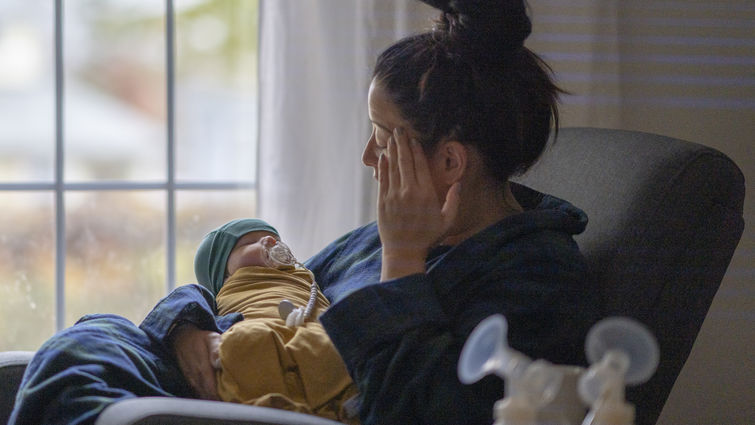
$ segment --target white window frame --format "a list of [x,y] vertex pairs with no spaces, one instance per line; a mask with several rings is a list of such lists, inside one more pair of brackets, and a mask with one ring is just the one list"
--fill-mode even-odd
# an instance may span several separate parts
[[64,136],[64,67],[63,44],[64,27],[63,22],[63,0],[55,0],[54,30],[55,38],[55,133],[54,180],[50,183],[0,183],[0,191],[21,191],[54,192],[55,232],[55,330],[62,330],[65,326],[65,279],[66,247],[65,216],[65,196],[66,192],[85,191],[151,190],[164,191],[166,196],[166,274],[165,289],[166,293],[175,288],[176,274],[176,224],[175,195],[177,191],[194,190],[256,190],[256,182],[220,181],[205,182],[199,181],[177,182],[175,178],[175,97],[174,93],[175,81],[175,17],[173,0],[165,0],[165,24],[166,90],[167,116],[166,121],[166,175],[164,181],[146,182],[110,181],[78,183],[69,183],[64,180],[65,161],[64,156],[65,143]]

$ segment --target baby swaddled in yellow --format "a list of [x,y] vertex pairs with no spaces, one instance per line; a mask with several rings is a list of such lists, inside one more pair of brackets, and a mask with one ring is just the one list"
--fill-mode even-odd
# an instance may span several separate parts
[[[195,258],[195,272],[200,283],[215,293],[219,315],[241,312],[245,319],[237,323],[222,335],[219,352],[220,366],[216,374],[218,391],[222,400],[260,406],[272,407],[312,414],[348,423],[359,423],[354,411],[343,406],[357,395],[357,391],[340,357],[321,324],[315,318],[329,307],[329,302],[317,288],[311,272],[299,265],[279,238],[277,231],[262,220],[242,219],[232,221],[209,233],[201,243]],[[306,306],[294,310],[290,311],[293,305]],[[280,260],[281,251],[286,259]]]

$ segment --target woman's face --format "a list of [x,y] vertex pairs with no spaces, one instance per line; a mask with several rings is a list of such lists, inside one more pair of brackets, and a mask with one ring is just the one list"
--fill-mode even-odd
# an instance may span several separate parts
[[267,258],[266,247],[271,247],[277,243],[277,239],[274,234],[266,231],[253,231],[246,234],[239,238],[228,258],[226,265],[226,270],[227,276],[231,276],[240,268],[252,266],[267,266]]
[[368,110],[369,118],[372,123],[372,132],[363,152],[362,160],[365,165],[373,169],[373,177],[377,179],[377,165],[380,154],[386,149],[388,140],[392,135],[394,129],[400,127],[407,131],[408,136],[415,139],[417,135],[408,122],[402,118],[398,109],[392,101],[383,87],[377,80],[373,79],[370,86],[368,96]]

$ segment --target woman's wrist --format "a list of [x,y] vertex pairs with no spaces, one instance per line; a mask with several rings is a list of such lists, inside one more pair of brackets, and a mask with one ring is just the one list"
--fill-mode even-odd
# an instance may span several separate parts
[[167,336],[167,344],[170,348],[175,355],[176,351],[177,342],[179,342],[180,337],[184,335],[186,331],[194,330],[198,329],[194,324],[189,321],[181,320],[173,324],[169,330]]
[[384,251],[382,256],[381,277],[381,281],[386,281],[412,275],[426,272],[425,259],[426,255],[419,255],[415,253],[389,252]]

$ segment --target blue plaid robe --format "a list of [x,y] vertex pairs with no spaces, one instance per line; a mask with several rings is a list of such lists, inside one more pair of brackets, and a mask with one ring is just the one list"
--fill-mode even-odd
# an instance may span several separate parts
[[[583,343],[588,328],[598,319],[598,305],[586,274],[586,265],[571,235],[583,232],[587,219],[584,213],[567,202],[515,185],[515,196],[526,209],[525,213],[510,216],[456,246],[434,248],[428,257],[428,272],[379,283],[381,250],[376,223],[359,228],[334,242],[306,263],[333,306],[320,317],[362,394],[360,412],[363,424],[491,424],[493,403],[503,396],[503,384],[497,377],[488,377],[473,385],[462,385],[456,376],[456,366],[463,343],[476,324],[493,313],[505,314],[509,322],[508,345],[531,356],[565,364],[584,364]],[[196,284],[177,288],[157,305],[138,328],[123,318],[111,315],[85,316],[74,326],[57,334],[40,348],[26,371],[10,424],[92,423],[103,409],[117,400],[133,397],[162,395],[193,397],[168,348],[169,331],[176,322],[187,320],[204,329],[222,332],[241,319],[240,315],[216,316],[213,295]]]

